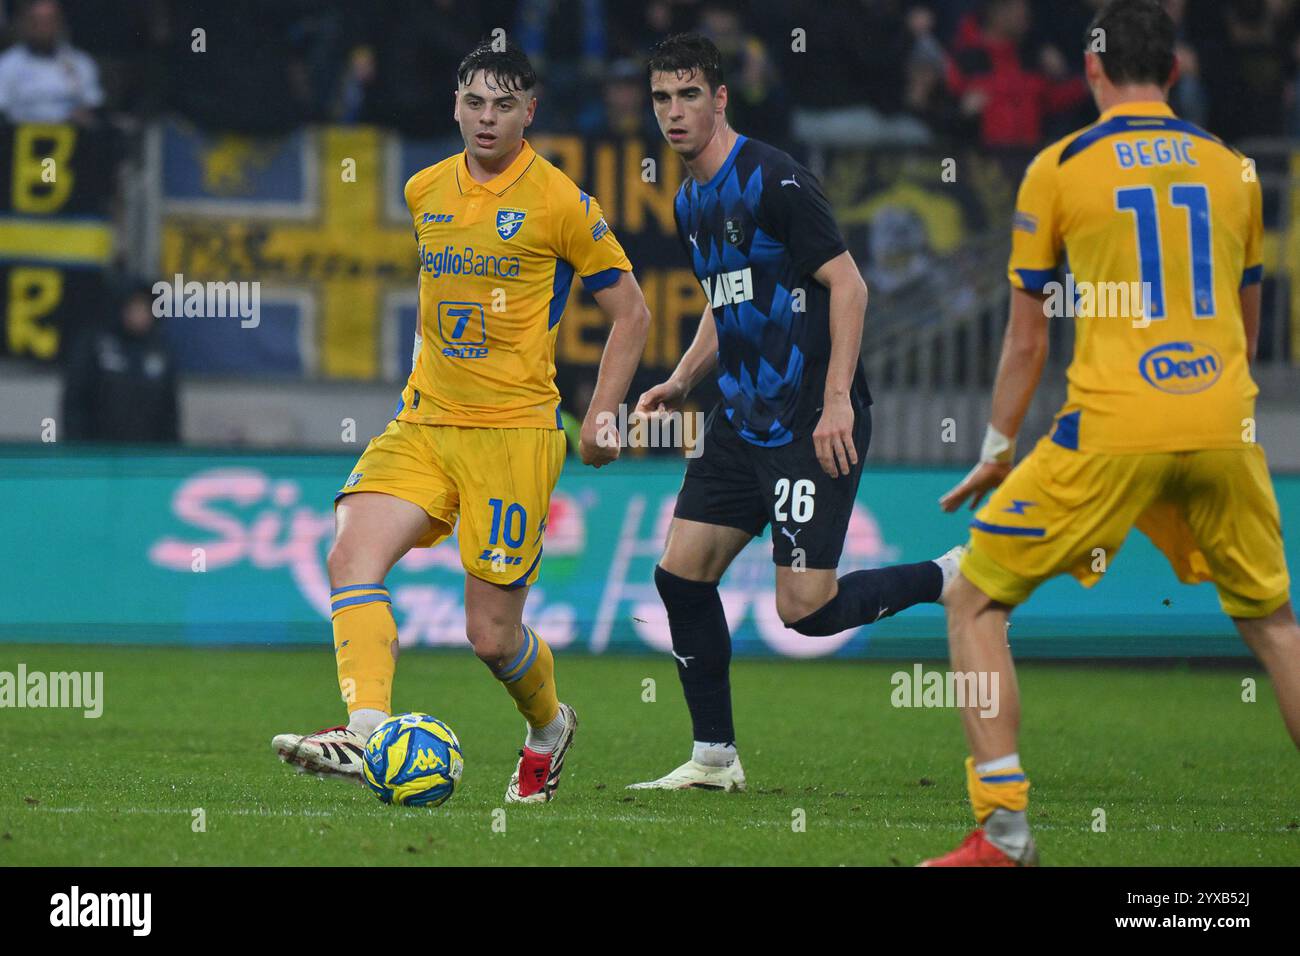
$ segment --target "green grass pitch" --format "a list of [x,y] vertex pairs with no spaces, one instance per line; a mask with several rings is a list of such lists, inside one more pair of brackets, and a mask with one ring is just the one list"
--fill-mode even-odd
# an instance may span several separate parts
[[[736,661],[732,669],[737,723],[749,792],[630,793],[623,785],[664,773],[687,757],[691,729],[670,658],[559,656],[561,697],[576,706],[582,722],[557,799],[549,805],[508,808],[500,830],[502,795],[521,741],[522,723],[511,701],[469,651],[405,652],[399,665],[394,698],[398,710],[428,710],[455,728],[465,749],[466,773],[454,798],[439,809],[387,808],[362,788],[297,774],[274,757],[268,742],[276,732],[303,732],[340,721],[331,654],[324,650],[237,650],[6,645],[0,648],[0,670],[103,671],[105,705],[99,720],[66,710],[0,710],[0,863],[5,865],[732,864],[908,865],[953,846],[970,826],[962,768],[965,751],[955,712],[891,707],[890,675],[908,663]],[[1239,667],[1022,665],[1023,729],[1021,753],[1033,784],[1030,814],[1045,865],[1300,864],[1300,762],[1283,728],[1267,678],[1245,661]],[[1242,702],[1241,683],[1248,675],[1258,681],[1258,701]],[[656,702],[643,702],[645,678],[655,680]],[[192,810],[203,809],[206,832],[194,832]],[[1105,832],[1094,831],[1095,810],[1105,812]]]

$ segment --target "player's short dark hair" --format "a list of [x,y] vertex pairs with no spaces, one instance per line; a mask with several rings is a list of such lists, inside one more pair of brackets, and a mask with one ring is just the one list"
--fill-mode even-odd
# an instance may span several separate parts
[[702,75],[708,84],[711,92],[715,92],[724,82],[720,51],[712,41],[703,35],[694,33],[679,33],[667,37],[652,48],[647,64],[647,78],[658,72],[668,72],[680,75],[696,73]]
[[1085,51],[1094,49],[1094,39],[1100,39],[1105,46],[1097,52],[1107,78],[1114,84],[1165,84],[1173,73],[1175,61],[1175,25],[1159,0],[1111,0],[1093,19],[1085,36]]
[[537,75],[526,53],[512,42],[507,41],[501,49],[497,49],[492,40],[484,40],[462,59],[457,69],[458,83],[463,86],[469,83],[475,73],[481,71],[493,77],[501,88],[508,92],[528,92],[536,85]]

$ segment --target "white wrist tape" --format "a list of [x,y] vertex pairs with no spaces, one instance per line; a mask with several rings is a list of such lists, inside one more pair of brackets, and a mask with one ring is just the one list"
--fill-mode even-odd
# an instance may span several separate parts
[[1015,438],[1006,436],[990,424],[987,428],[982,447],[980,461],[982,462],[1013,463],[1015,455]]

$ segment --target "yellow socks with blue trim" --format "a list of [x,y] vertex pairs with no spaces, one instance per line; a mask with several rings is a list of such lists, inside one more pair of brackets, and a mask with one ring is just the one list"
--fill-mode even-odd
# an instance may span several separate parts
[[1021,859],[1030,838],[1026,814],[1030,784],[1020,764],[1018,752],[977,765],[970,756],[965,762],[970,800],[978,824],[984,828],[986,839],[1013,859]]
[[526,746],[535,751],[545,753],[553,749],[554,742],[549,739],[553,735],[558,742],[559,733],[548,733],[553,729],[563,732],[563,721],[558,717],[559,703],[554,677],[554,661],[550,648],[530,626],[522,624],[523,642],[517,655],[503,667],[494,671],[494,676],[502,682],[529,726],[529,739]]
[[[331,590],[331,606],[336,663],[340,689],[350,714],[367,717],[366,723],[376,725],[391,712],[391,694],[397,647],[397,628],[391,612],[390,596],[383,583],[345,586]],[[350,721],[348,728],[368,735],[373,728],[354,727]]]

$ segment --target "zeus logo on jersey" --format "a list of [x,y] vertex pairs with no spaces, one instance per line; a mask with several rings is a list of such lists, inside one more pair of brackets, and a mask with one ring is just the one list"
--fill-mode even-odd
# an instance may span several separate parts
[[711,308],[719,308],[726,305],[733,305],[753,299],[753,285],[751,269],[747,268],[720,274],[711,280],[707,277],[701,280],[702,287]]
[[1147,382],[1158,389],[1172,394],[1189,394],[1202,391],[1213,385],[1221,376],[1223,369],[1222,358],[1216,350],[1206,344],[1189,342],[1172,342],[1156,346],[1144,353],[1139,362],[1139,371]]
[[479,254],[470,246],[458,251],[448,244],[441,252],[434,253],[422,243],[419,248],[418,255],[422,268],[437,278],[447,275],[487,276],[511,279],[520,277],[521,264],[520,259],[514,256],[494,256],[490,254]]
[[521,565],[523,560],[522,556],[513,556],[507,555],[498,548],[484,548],[479,556],[479,561],[488,561],[505,565]]

